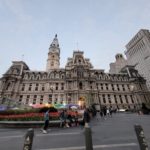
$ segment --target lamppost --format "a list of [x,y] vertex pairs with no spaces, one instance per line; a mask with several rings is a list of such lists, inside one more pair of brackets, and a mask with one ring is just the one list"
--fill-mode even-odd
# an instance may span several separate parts
[[98,86],[97,84],[97,92],[99,104],[99,111],[101,111],[101,99],[99,95]]
[[101,100],[100,102],[99,90],[98,93],[98,97],[100,110],[101,112]]
[[52,99],[52,103],[53,101],[53,94],[54,88],[51,84],[50,89],[51,93],[52,91],[52,98],[51,96]]

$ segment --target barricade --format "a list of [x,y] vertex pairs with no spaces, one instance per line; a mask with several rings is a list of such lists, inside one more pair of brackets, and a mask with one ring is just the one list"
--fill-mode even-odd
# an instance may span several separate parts
[[27,134],[26,132],[25,139],[23,149],[24,150],[32,150],[32,146],[34,134],[34,131],[31,127],[29,130],[28,128]]
[[141,150],[148,150],[148,145],[145,138],[143,129],[142,128],[140,125],[136,125],[134,126],[137,138],[139,143],[140,149]]
[[93,150],[92,136],[91,128],[87,125],[89,124],[86,124],[85,127],[85,142],[86,150]]

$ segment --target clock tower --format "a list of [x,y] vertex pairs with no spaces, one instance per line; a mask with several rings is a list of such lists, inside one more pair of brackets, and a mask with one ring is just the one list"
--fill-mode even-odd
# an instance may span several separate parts
[[58,41],[57,37],[57,33],[55,36],[55,37],[52,42],[49,48],[48,56],[46,68],[46,71],[50,71],[55,69],[59,69],[60,61],[60,50]]

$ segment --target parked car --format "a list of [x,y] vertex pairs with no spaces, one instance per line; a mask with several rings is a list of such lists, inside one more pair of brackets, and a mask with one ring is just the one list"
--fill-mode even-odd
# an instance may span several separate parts
[[118,109],[118,112],[125,112],[127,110],[125,109]]

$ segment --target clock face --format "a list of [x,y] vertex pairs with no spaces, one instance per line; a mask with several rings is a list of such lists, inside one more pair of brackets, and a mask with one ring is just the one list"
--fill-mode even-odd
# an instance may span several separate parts
[[58,49],[52,49],[52,52],[55,53],[60,53],[60,50]]

